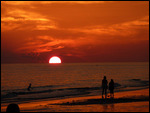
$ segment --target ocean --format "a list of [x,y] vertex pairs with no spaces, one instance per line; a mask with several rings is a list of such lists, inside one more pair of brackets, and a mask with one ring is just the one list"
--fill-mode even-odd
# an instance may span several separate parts
[[[1,104],[10,103],[21,103],[38,100],[39,99],[47,99],[52,100],[57,99],[64,98],[88,96],[101,95],[102,89],[101,87],[103,76],[107,76],[108,84],[112,78],[115,83],[115,92],[117,92],[133,90],[149,88],[149,62],[120,62],[114,63],[73,63],[51,64],[1,64]],[[26,90],[31,82],[31,91]]]

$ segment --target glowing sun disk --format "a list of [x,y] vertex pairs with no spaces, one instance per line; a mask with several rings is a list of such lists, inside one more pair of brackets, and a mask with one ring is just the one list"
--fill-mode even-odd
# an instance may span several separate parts
[[55,56],[54,56],[49,59],[49,63],[61,63],[61,59],[59,57]]

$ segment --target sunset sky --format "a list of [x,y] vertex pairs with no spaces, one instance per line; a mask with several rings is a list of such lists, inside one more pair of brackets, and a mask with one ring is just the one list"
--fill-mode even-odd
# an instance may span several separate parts
[[89,62],[126,62],[149,61],[149,1],[1,1],[1,63],[48,63],[50,56],[59,56],[64,63]]

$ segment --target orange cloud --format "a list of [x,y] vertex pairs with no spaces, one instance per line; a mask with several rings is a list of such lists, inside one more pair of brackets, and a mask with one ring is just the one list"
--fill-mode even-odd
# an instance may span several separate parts
[[[88,56],[92,58],[92,55],[98,56],[102,58],[101,55],[112,55],[113,53],[117,54],[122,54],[118,48],[122,48],[127,54],[127,50],[131,50],[128,48],[131,47],[134,49],[129,54],[133,53],[139,46],[143,47],[143,51],[145,48],[145,53],[140,53],[146,56],[146,46],[149,39],[149,2],[143,1],[85,1],[35,1],[11,1],[13,2],[6,1],[2,1],[1,8],[1,22],[2,50],[5,58],[10,53],[14,55],[16,54],[33,55],[33,54],[39,56],[43,54],[46,56],[46,54],[57,54],[68,57],[75,58],[79,58]],[[130,46],[134,43],[138,43],[134,46]],[[123,47],[120,46],[124,45]]]
[[[106,3],[105,1],[37,1],[39,2],[35,1],[12,1],[10,2],[6,1],[2,1],[2,3],[12,5],[26,5],[39,4],[67,4],[65,3],[74,4],[93,4]],[[113,2],[111,1],[107,1],[107,3],[109,2]]]
[[2,33],[3,31],[14,30],[29,30],[27,29],[34,30],[42,30],[53,29],[57,28],[56,23],[54,21],[47,18],[42,15],[41,15],[37,13],[29,12],[24,10],[20,10],[16,9],[16,10],[9,11],[5,17],[5,15],[1,17],[1,23],[3,30],[2,28]]

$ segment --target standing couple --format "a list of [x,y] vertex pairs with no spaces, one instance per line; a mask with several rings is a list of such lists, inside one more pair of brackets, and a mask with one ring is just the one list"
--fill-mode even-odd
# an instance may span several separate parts
[[[105,98],[107,98],[107,94],[108,84],[107,86],[108,83],[106,79],[106,77],[105,75],[102,81],[102,98],[104,98],[103,95],[105,92]],[[110,96],[110,98],[114,98],[114,82],[112,78],[109,84]]]

